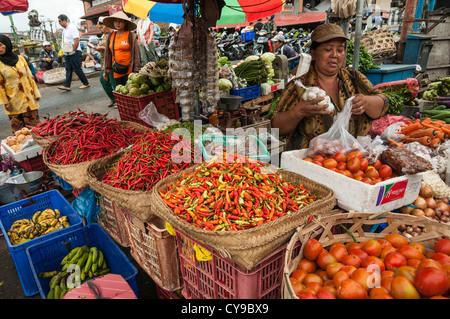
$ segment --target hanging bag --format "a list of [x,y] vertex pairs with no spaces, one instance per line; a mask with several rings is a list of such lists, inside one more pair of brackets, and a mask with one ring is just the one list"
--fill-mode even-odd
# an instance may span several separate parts
[[115,50],[115,46],[116,32],[114,34],[112,50],[113,57],[114,63],[113,61],[112,67],[113,71],[118,74],[127,74],[131,63],[128,65],[124,65],[116,62],[115,59],[115,53],[114,55]]

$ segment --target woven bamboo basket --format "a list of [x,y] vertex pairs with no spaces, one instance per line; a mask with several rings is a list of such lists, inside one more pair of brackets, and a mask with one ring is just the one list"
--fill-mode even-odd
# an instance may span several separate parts
[[178,218],[161,198],[159,192],[182,177],[183,173],[188,174],[192,172],[200,166],[196,165],[190,168],[172,175],[158,182],[152,189],[152,209],[153,213],[169,223],[176,229],[181,231],[192,238],[214,250],[224,258],[228,258],[239,264],[249,270],[259,263],[264,257],[287,242],[294,232],[297,227],[301,225],[311,216],[317,216],[330,210],[335,206],[335,200],[333,191],[325,186],[295,173],[287,171],[276,172],[281,175],[283,179],[295,185],[303,184],[306,189],[310,190],[313,195],[317,196],[318,200],[301,209],[296,212],[262,225],[250,229],[235,231],[209,231],[198,228]]
[[49,136],[45,137],[38,135],[32,130],[31,129],[31,134],[33,138],[34,141],[40,146],[44,148],[51,145],[55,140],[59,138],[59,134],[58,136]]
[[385,28],[385,29],[374,30],[366,33],[361,40],[361,45],[365,47],[370,54],[375,57],[380,57],[392,55],[396,52],[396,47],[394,39],[392,34],[389,29]]
[[[48,167],[52,171],[61,178],[68,183],[74,188],[83,188],[89,185],[87,174],[87,170],[90,165],[100,160],[102,158],[69,165],[59,165],[53,164],[48,162],[47,150],[53,146],[51,144],[45,148],[42,153],[44,162]],[[120,121],[118,122],[127,127],[133,127],[139,132],[144,132],[150,129],[144,126],[137,123],[125,121]]]
[[[298,299],[294,292],[289,279],[292,272],[297,269],[299,261],[303,258],[304,244],[311,238],[316,238],[326,248],[336,242],[344,243],[353,241],[353,239],[347,232],[343,231],[339,225],[344,225],[355,238],[358,242],[384,238],[388,233],[399,233],[398,228],[401,224],[414,225],[425,228],[426,232],[421,235],[409,238],[410,242],[422,242],[426,247],[433,248],[435,241],[439,239],[443,236],[450,236],[450,226],[427,218],[423,216],[417,216],[388,212],[372,213],[374,212],[359,212],[351,211],[347,212],[337,211],[330,211],[330,212],[316,216],[312,219],[310,223],[306,223],[298,227],[288,244],[286,250],[283,273],[282,290],[282,299]],[[388,223],[387,227],[380,232],[375,233],[366,231],[365,228],[384,223]],[[301,246],[297,256],[293,255],[294,248],[298,246],[299,241]]]

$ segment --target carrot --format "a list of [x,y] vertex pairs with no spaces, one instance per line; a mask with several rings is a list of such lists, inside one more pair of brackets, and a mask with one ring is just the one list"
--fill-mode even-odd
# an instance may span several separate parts
[[442,127],[441,130],[447,134],[450,135],[450,128],[444,127]]
[[427,146],[431,144],[431,138],[427,136],[420,137],[416,138],[410,138],[405,136],[401,139],[408,143],[417,142],[421,143],[422,144]]
[[406,134],[422,128],[421,124],[420,122],[416,122],[414,123],[409,125],[401,129],[401,134]]
[[433,121],[433,125],[438,126],[436,127],[441,127],[445,125],[446,123],[442,121],[438,120],[434,120],[436,121]]
[[401,142],[397,142],[391,139],[388,139],[388,142],[392,145],[394,145],[400,148],[402,148],[404,144]]
[[445,137],[445,132],[441,130],[442,131],[438,131],[436,135],[436,137],[440,139],[440,141],[444,141]]
[[432,118],[428,117],[426,118],[423,120],[422,121],[423,124],[425,121],[425,123],[429,123],[433,121],[430,119]]
[[442,129],[439,127],[434,125],[434,124],[426,122],[428,123],[426,123],[422,122],[421,124],[423,124],[421,125],[427,128],[432,128],[436,130],[436,131],[440,131]]
[[438,138],[433,138],[431,141],[431,142],[429,146],[433,148],[437,148],[441,142],[442,141]]
[[422,128],[424,129],[419,129],[406,134],[407,137],[415,138],[417,137],[428,136],[432,138],[436,136],[437,134],[437,132],[432,128]]

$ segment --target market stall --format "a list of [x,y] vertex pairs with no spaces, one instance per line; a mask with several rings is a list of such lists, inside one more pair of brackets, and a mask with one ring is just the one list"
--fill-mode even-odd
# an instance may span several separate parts
[[[24,129],[2,141],[2,168],[8,178],[26,177],[29,172],[45,172],[49,181],[39,180],[38,188],[18,191],[18,184],[0,210],[0,225],[11,252],[26,295],[40,294],[43,299],[69,299],[89,295],[89,283],[95,282],[108,297],[111,289],[120,289],[123,298],[139,298],[136,269],[122,251],[126,247],[137,265],[147,273],[156,285],[159,298],[170,299],[323,299],[383,298],[410,299],[448,297],[450,278],[448,274],[450,191],[448,175],[450,127],[447,105],[449,80],[445,77],[431,84],[426,92],[419,92],[418,83],[403,73],[398,79],[381,80],[377,87],[388,96],[392,105],[387,115],[373,123],[370,135],[349,139],[344,125],[335,124],[341,134],[318,136],[305,150],[285,151],[283,141],[272,135],[270,120],[286,81],[276,68],[287,63],[273,53],[250,57],[236,64],[217,56],[217,48],[204,21],[188,6],[182,28],[172,40],[168,60],[147,63],[139,72],[130,74],[128,82],[115,90],[120,119],[79,110],[48,118],[35,127]],[[429,102],[410,115],[402,115],[404,103],[417,102],[416,97]],[[358,66],[371,70],[373,62],[361,46]],[[367,281],[376,265],[381,284]],[[440,284],[427,284],[429,276],[437,276]],[[61,194],[70,195],[71,203]]]

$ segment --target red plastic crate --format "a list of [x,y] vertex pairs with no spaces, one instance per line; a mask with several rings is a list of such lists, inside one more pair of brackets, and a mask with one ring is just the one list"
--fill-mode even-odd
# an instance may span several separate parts
[[402,85],[408,88],[411,93],[411,98],[408,100],[411,101],[417,98],[420,87],[419,86],[418,80],[414,78],[406,78],[408,79],[395,81],[381,83],[374,86],[374,88],[379,89],[383,92],[389,92],[389,90],[393,87],[398,85],[398,86]]
[[100,207],[100,211],[98,215],[98,223],[117,243],[123,247],[129,247],[130,245],[123,215],[119,206],[118,206],[112,201],[107,198],[103,197],[98,197],[97,202]]
[[26,159],[25,161],[17,162],[17,166],[21,167],[23,169],[27,172],[34,171],[39,171],[46,172],[49,170],[46,164],[44,163],[42,155],[39,155],[34,157]]
[[153,102],[159,113],[164,115],[171,119],[179,120],[179,114],[178,105],[176,102],[176,90],[166,90],[161,92],[147,95],[142,97],[135,97],[123,94],[113,91],[116,101],[121,121],[122,120],[135,122],[150,127],[151,126],[139,118],[139,112],[145,108],[150,102]]
[[161,286],[157,285],[156,286],[157,295],[158,299],[182,299],[182,296],[178,295],[177,292],[173,291],[170,291],[160,287]]
[[[218,253],[193,239],[178,230],[175,230],[177,239],[180,262],[184,284],[182,292],[184,297],[188,299],[281,299],[282,270],[285,256],[287,243],[283,245],[267,256],[256,266],[252,269],[248,270],[231,260],[221,257]],[[195,243],[200,246],[211,252],[212,259],[207,261],[197,261],[196,254],[194,248]]]

